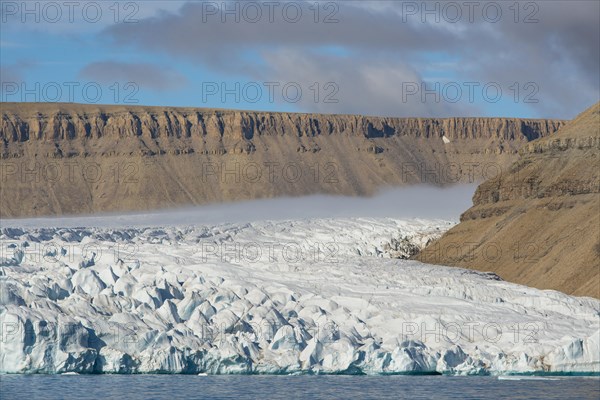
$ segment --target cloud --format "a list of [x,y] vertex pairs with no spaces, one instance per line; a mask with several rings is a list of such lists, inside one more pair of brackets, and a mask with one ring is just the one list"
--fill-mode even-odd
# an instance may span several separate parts
[[[465,48],[464,54],[466,59],[477,60],[465,64],[469,75],[477,80],[499,82],[507,94],[514,95],[510,87],[517,83],[520,87],[520,104],[528,105],[537,111],[539,117],[554,117],[571,118],[600,99],[600,27],[598,19],[600,12],[600,2],[582,1],[556,1],[552,2],[533,2],[538,8],[525,10],[524,5],[529,3],[521,3],[520,21],[532,12],[537,11],[533,15],[537,22],[527,23],[514,23],[514,15],[509,14],[497,24],[488,24],[486,27],[489,33],[473,37],[473,41]],[[534,82],[539,92],[535,97],[540,102],[531,104],[523,104],[524,96],[533,92],[522,89],[529,82]]]
[[37,66],[37,63],[26,60],[21,60],[11,64],[0,64],[0,99],[3,101],[12,99],[16,91],[19,91],[18,87],[24,82],[23,72],[26,72],[27,70]]
[[139,63],[129,63],[110,61],[103,61],[88,64],[79,73],[80,77],[104,83],[123,82],[132,82],[136,84],[141,88],[145,88],[158,91],[163,91],[182,88],[187,81],[185,77],[173,69],[167,68],[162,68],[151,64]]
[[[441,116],[458,108],[458,112],[472,110],[472,104],[426,104],[412,108],[398,102],[390,93],[405,76],[411,79],[423,76],[422,65],[429,55],[437,57],[437,61],[452,58],[454,62],[448,64],[448,74],[463,82],[500,82],[505,97],[514,96],[511,86],[517,83],[520,88],[517,105],[540,117],[557,117],[570,118],[598,99],[600,87],[600,30],[598,22],[600,3],[590,1],[518,2],[518,15],[512,2],[478,2],[471,19],[464,2],[453,2],[461,7],[461,18],[455,23],[451,22],[452,15],[442,13],[448,3],[435,1],[415,2],[337,2],[334,8],[325,9],[326,3],[320,3],[320,13],[316,16],[313,2],[293,2],[302,5],[302,17],[296,22],[290,22],[290,12],[285,15],[283,11],[284,3],[280,3],[271,17],[263,7],[262,16],[257,22],[249,22],[254,16],[250,10],[243,12],[244,2],[227,2],[230,10],[240,6],[236,16],[209,7],[226,3],[192,2],[184,4],[177,13],[163,13],[142,19],[137,24],[120,24],[107,27],[102,33],[119,46],[135,48],[147,53],[166,54],[174,59],[196,63],[231,76],[267,77],[271,80],[296,76],[298,80],[309,76],[313,81],[326,82],[332,74],[345,83],[343,90],[362,99],[349,98],[335,106],[325,107],[336,112],[355,112],[364,104],[378,104],[384,108],[383,114],[399,110],[430,112],[430,116]],[[339,58],[336,62],[318,55],[318,50],[328,47],[344,49],[348,58]],[[538,86],[537,103],[523,103],[524,97],[528,93],[523,86],[532,81]],[[495,5],[500,5],[502,16],[497,22],[491,22]],[[324,110],[324,105],[304,104],[308,111]],[[419,11],[413,15],[405,8],[412,3],[417,5]],[[324,19],[332,12],[335,23],[324,23]],[[425,12],[438,7],[438,15]],[[301,72],[300,65],[312,72]],[[284,60],[289,56],[295,63]]]
[[20,34],[30,32],[48,34],[73,35],[83,35],[100,31],[110,25],[125,24],[134,25],[140,20],[163,15],[170,12],[176,12],[184,3],[183,1],[157,0],[143,2],[135,1],[94,1],[76,2],[45,0],[26,2],[1,0],[0,5],[0,20],[2,24],[3,34],[13,33]]
[[[159,17],[145,19],[136,24],[121,24],[108,27],[104,32],[118,44],[136,44],[146,49],[163,51],[173,55],[185,56],[194,60],[201,60],[219,65],[240,55],[240,51],[249,46],[257,46],[261,48],[336,45],[375,50],[401,49],[405,51],[442,50],[450,43],[451,38],[423,36],[417,43],[412,39],[423,30],[422,24],[402,24],[394,14],[376,12],[346,4],[331,2],[338,5],[339,11],[332,10],[326,13],[322,9],[318,18],[309,7],[314,7],[313,2],[290,2],[301,6],[300,16],[297,22],[293,22],[291,10],[284,12],[281,3],[271,18],[266,8],[263,8],[262,17],[253,23],[249,11],[243,12],[243,2],[233,2],[241,7],[238,16],[226,13],[220,6],[214,15],[207,10],[207,2],[192,2],[184,4],[179,13],[165,13]],[[437,25],[432,29],[440,29]],[[319,22],[314,23],[316,17]]]
[[0,68],[0,81],[3,83],[8,82],[12,82],[19,83],[22,81],[22,77],[18,69],[13,66],[7,66],[1,65]]
[[434,115],[442,117],[475,115],[478,111],[476,107],[442,102],[423,102],[420,95],[408,95],[408,85],[422,86],[423,78],[411,65],[397,60],[392,57],[382,58],[375,63],[368,57],[334,56],[296,50],[279,50],[262,54],[266,65],[261,69],[252,72],[254,79],[261,81],[272,80],[283,84],[293,82],[303,89],[302,97],[298,104],[302,109],[325,113],[341,113],[404,117],[413,116],[429,116]]

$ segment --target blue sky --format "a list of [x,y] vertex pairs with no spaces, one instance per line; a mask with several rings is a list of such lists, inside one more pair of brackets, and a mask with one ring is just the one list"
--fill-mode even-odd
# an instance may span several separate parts
[[171,1],[75,2],[72,11],[62,2],[43,1],[26,3],[1,0],[0,76],[2,101],[71,101],[86,103],[158,105],[286,111],[434,117],[463,116],[572,117],[599,99],[599,2],[481,2],[471,11],[460,2],[347,1],[343,2],[195,2]]

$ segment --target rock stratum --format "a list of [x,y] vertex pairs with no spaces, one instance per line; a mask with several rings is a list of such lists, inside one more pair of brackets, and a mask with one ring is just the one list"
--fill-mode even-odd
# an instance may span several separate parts
[[523,146],[520,158],[503,174],[486,181],[479,186],[473,198],[473,207],[461,215],[461,223],[450,230],[438,241],[419,254],[418,259],[426,262],[465,267],[493,272],[507,280],[534,287],[559,290],[574,295],[600,297],[600,102],[559,130],[555,136],[541,139]]
[[2,103],[0,165],[1,169],[0,218],[137,210],[281,196],[297,196],[318,193],[353,195],[371,195],[380,187],[424,183],[440,185],[479,181],[497,174],[517,159],[517,150],[535,139],[549,137],[563,125],[565,121],[497,118],[384,118],[350,115],[325,115],[160,107],[143,107],[32,103]]

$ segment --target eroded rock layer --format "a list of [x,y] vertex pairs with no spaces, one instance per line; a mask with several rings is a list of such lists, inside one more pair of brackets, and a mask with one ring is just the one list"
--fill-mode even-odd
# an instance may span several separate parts
[[556,135],[529,143],[521,149],[521,157],[503,174],[488,180],[479,186],[473,198],[474,205],[462,215],[460,223],[417,257],[423,261],[465,267],[493,272],[507,280],[544,289],[556,289],[573,295],[600,297],[600,102],[559,130]]
[[279,196],[296,196],[316,193],[367,195],[382,187],[406,184],[431,183],[440,185],[481,180],[498,173],[516,159],[518,149],[533,139],[551,136],[565,121],[497,118],[383,118],[352,115],[331,115],[255,112],[187,108],[108,106],[70,104],[2,103],[0,164],[2,184],[0,200],[0,217],[13,217],[133,210]]

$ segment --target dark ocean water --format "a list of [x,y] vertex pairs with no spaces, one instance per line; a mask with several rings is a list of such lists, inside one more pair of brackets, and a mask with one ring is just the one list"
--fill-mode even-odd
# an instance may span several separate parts
[[159,399],[310,399],[314,398],[335,399],[502,399],[600,399],[600,377],[563,377],[499,379],[495,377],[402,376],[206,376],[170,375],[0,375],[0,395],[1,399]]

